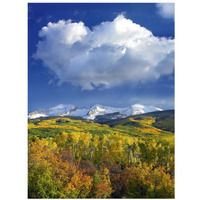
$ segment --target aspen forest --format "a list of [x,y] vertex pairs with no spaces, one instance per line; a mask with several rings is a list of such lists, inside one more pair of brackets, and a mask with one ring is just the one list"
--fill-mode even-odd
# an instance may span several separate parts
[[103,123],[75,118],[63,117],[54,117],[34,119],[29,120],[28,125],[28,197],[31,198],[126,198],[174,198],[174,112],[168,111],[158,113],[134,116],[123,119],[110,121]]

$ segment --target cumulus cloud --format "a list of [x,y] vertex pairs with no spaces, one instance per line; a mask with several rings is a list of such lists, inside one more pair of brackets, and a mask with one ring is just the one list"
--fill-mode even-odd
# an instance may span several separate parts
[[174,40],[169,38],[161,37],[163,38],[155,37],[150,31],[143,27],[126,18],[122,15],[119,15],[112,21],[103,22],[99,25],[95,26],[92,30],[85,26],[83,22],[76,22],[61,20],[56,23],[49,22],[47,26],[43,27],[39,33],[39,36],[43,39],[38,42],[36,54],[34,54],[34,58],[41,59],[46,67],[50,69],[54,73],[58,80],[58,85],[67,82],[79,86],[83,89],[87,90],[91,90],[95,88],[110,88],[128,82],[133,84],[139,82],[145,82],[158,79],[160,76],[170,74],[173,72],[174,62]]
[[168,19],[173,18],[174,18],[174,3],[157,3],[156,6],[158,10],[158,13],[163,17]]

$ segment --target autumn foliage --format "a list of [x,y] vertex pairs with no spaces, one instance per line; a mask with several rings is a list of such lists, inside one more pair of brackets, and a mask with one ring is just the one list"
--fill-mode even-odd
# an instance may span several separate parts
[[[130,135],[124,135],[116,131],[106,134],[93,134],[85,128],[84,132],[79,130],[67,132],[63,131],[62,134],[58,134],[54,137],[47,137],[43,138],[35,135],[29,135],[28,146],[28,197],[31,198],[174,198],[174,142],[172,138],[166,136],[159,138],[155,137],[150,139],[143,137],[134,137]],[[50,122],[46,121],[48,127]],[[97,124],[96,127],[101,126]]]

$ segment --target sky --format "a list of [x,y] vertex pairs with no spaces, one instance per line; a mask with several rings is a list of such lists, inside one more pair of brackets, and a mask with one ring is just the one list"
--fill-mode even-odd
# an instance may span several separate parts
[[28,3],[28,107],[29,111],[40,109],[46,109],[61,104],[74,104],[80,106],[85,106],[97,104],[116,107],[126,107],[134,104],[153,105],[165,109],[174,109],[174,4],[158,3],[156,4],[150,3],[41,3]]

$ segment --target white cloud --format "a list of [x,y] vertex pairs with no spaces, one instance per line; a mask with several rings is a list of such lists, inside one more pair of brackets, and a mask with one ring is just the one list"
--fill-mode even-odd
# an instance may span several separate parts
[[127,82],[132,83],[152,81],[163,75],[170,74],[173,72],[174,58],[174,40],[166,38],[159,38],[154,36],[150,31],[126,18],[122,15],[120,15],[110,22],[103,22],[99,25],[96,26],[91,30],[82,23],[84,22],[74,23],[70,20],[67,21],[61,20],[56,23],[49,23],[38,33],[42,40],[38,42],[37,51],[34,56],[37,59],[41,59],[46,67],[54,72],[59,81],[58,84],[68,82],[74,85],[80,86],[82,89],[91,90],[99,86],[106,88],[109,88]]
[[158,9],[158,13],[163,17],[168,19],[173,18],[174,18],[174,3],[157,3],[156,6]]
[[163,109],[173,109],[174,107],[174,95],[169,95],[166,97],[152,96],[152,97],[148,95],[146,96],[141,96],[133,97],[129,99],[130,104],[135,104],[139,103],[145,105],[149,105],[147,106],[153,105],[159,107]]

